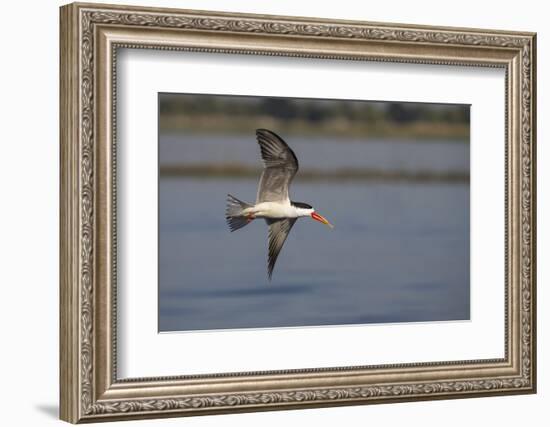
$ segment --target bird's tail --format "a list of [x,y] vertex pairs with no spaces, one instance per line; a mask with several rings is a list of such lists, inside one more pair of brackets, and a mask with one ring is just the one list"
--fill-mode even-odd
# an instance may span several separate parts
[[252,207],[252,205],[248,203],[241,201],[228,193],[227,199],[226,212],[226,221],[231,231],[232,232],[241,228],[248,224],[250,222],[250,218],[242,213],[244,209]]

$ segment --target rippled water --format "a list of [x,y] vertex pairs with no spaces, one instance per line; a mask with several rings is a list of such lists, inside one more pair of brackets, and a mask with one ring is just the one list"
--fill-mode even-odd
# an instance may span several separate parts
[[[324,181],[300,183],[299,174],[292,188],[292,199],[310,203],[336,226],[333,230],[308,219],[300,219],[294,227],[278,260],[272,282],[268,282],[266,272],[267,228],[264,222],[257,221],[231,234],[223,219],[227,192],[248,201],[255,201],[257,181],[248,179],[205,179],[162,177],[160,181],[159,239],[159,324],[162,331],[424,321],[469,319],[470,305],[469,278],[469,188],[467,183],[421,183],[362,181],[331,183]],[[379,162],[386,157],[391,167],[396,158],[415,168],[426,166],[463,169],[467,166],[464,144],[429,144],[422,155],[416,155],[415,144],[407,143],[409,153],[394,154],[401,149],[392,144],[394,153],[380,154]],[[346,160],[363,164],[371,158],[340,153],[342,158],[326,160],[328,166]],[[161,151],[161,161],[171,158],[166,151]],[[444,155],[438,151],[443,145],[451,152]],[[259,162],[253,149],[249,161]],[[195,161],[201,161],[204,154],[194,153]],[[350,144],[358,147],[345,150],[360,150],[363,144]],[[455,157],[452,150],[462,153]]]

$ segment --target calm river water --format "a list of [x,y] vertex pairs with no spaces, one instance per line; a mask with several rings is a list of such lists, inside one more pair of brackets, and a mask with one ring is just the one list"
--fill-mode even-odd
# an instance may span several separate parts
[[[469,186],[467,182],[420,182],[357,180],[334,182],[324,180],[301,182],[298,174],[292,188],[292,200],[309,202],[336,226],[333,230],[309,219],[300,219],[294,227],[277,262],[272,282],[268,282],[266,273],[267,227],[263,221],[257,221],[233,233],[229,233],[224,216],[226,194],[230,193],[247,201],[255,201],[257,179],[170,177],[161,177],[159,190],[159,331],[248,328],[453,320],[469,319],[470,307],[469,272]],[[396,170],[434,170],[468,172],[468,144],[450,142],[322,142],[314,147],[305,139],[294,145],[303,167],[375,167]],[[253,140],[232,144],[233,150],[215,150],[217,143],[177,144],[171,142],[172,135],[165,135],[161,140],[160,162],[167,163],[239,162],[249,165],[258,165],[258,152]]]

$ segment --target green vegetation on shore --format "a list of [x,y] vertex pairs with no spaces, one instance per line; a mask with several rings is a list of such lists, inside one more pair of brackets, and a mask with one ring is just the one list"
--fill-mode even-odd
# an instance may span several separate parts
[[269,128],[284,132],[314,136],[318,135],[346,137],[355,137],[439,139],[469,141],[469,106],[463,105],[326,100],[207,95],[160,94],[159,128],[161,132],[177,131],[234,134],[242,134],[256,128]]
[[292,133],[307,136],[362,137],[366,139],[370,137],[382,139],[386,138],[413,139],[439,139],[469,141],[469,126],[463,124],[422,122],[418,121],[412,123],[398,124],[386,121],[372,123],[349,121],[338,119],[325,121],[314,126],[303,120],[283,121],[268,117],[257,117],[252,126],[249,118],[244,118],[189,115],[163,115],[160,120],[160,128],[164,132],[170,132],[183,131],[196,133],[201,132],[231,134],[238,134],[249,133],[252,129],[261,128],[276,129],[280,133]]

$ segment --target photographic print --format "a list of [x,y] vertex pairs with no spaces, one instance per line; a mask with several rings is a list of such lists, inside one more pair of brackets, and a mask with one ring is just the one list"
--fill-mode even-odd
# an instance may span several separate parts
[[469,184],[469,105],[165,93],[159,93],[159,332],[253,328],[292,327],[462,320],[470,319]]

